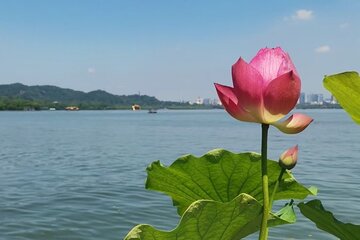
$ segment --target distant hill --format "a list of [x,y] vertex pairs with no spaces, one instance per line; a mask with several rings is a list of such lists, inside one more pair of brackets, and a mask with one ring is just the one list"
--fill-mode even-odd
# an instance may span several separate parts
[[185,103],[162,101],[150,96],[144,95],[114,95],[102,90],[98,90],[89,92],[88,93],[60,87],[47,85],[39,86],[29,86],[18,83],[8,84],[0,85],[0,110],[21,110],[25,108],[43,109],[46,108],[53,107],[62,109],[70,105],[75,105],[80,107],[80,109],[129,109],[133,104],[137,104],[144,108],[162,108],[166,107],[181,108],[186,108],[190,106],[189,104]]

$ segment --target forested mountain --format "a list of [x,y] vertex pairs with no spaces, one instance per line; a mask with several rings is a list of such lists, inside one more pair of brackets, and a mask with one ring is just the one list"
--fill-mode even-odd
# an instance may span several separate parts
[[190,106],[186,103],[170,102],[161,101],[152,96],[133,94],[135,95],[114,95],[102,90],[98,90],[89,92],[75,91],[75,90],[46,85],[42,86],[28,86],[18,83],[12,84],[0,85],[0,110],[22,110],[25,108],[36,109],[44,109],[52,107],[59,109],[62,109],[70,105],[75,105],[83,109],[130,109],[133,104],[137,104],[144,108],[183,107]]

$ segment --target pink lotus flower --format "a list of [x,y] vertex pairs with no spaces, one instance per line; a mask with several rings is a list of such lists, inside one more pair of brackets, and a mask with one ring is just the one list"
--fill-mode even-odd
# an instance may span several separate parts
[[279,47],[271,49],[267,48],[261,49],[255,57],[247,64],[241,57],[232,67],[232,76],[234,88],[215,83],[216,90],[221,101],[227,112],[233,117],[241,121],[269,124],[273,125],[281,131],[285,133],[292,134],[298,133],[305,129],[313,120],[313,119],[303,114],[295,114],[283,122],[277,122],[294,108],[300,95],[301,82],[297,72],[288,54]]
[[279,165],[283,168],[290,170],[290,169],[294,168],[297,162],[298,154],[298,145],[295,146],[291,148],[290,148],[283,153],[281,155],[279,159]]

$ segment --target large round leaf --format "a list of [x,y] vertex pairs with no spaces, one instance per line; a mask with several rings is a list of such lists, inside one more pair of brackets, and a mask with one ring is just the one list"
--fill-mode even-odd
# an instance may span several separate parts
[[[207,240],[211,239],[222,240],[238,240],[257,231],[260,225],[262,213],[262,205],[252,197],[246,194],[241,194],[231,201],[226,203],[219,202],[211,200],[199,200],[190,205],[182,217],[177,227],[171,231],[166,231],[158,230],[149,225],[138,225],[131,230],[125,238],[125,240]],[[273,215],[271,215],[268,223],[270,227],[283,224],[292,223]]]
[[[178,212],[180,216],[194,201],[205,199],[223,202],[230,202],[241,193],[246,193],[252,196],[260,202],[263,200],[261,180],[261,155],[254,153],[243,153],[237,154],[221,149],[217,149],[207,153],[201,157],[196,157],[192,155],[187,155],[179,158],[169,167],[165,167],[159,161],[154,162],[147,168],[148,176],[146,183],[146,188],[166,193],[172,197],[174,205],[178,207]],[[313,189],[309,189],[303,186],[296,181],[289,172],[285,172],[274,199],[303,199],[310,194],[317,194]],[[276,161],[268,160],[269,188],[271,193],[280,173],[281,169]]]
[[345,72],[329,76],[325,76],[324,80],[324,84],[325,88],[329,90],[335,97],[340,104],[356,123],[360,124],[360,75],[356,72]]
[[301,203],[297,206],[300,208],[301,213],[315,223],[318,228],[323,230],[343,240],[360,240],[360,225],[357,225],[349,223],[344,223],[336,219],[333,214],[329,211],[325,210],[320,200],[313,200],[306,203]]

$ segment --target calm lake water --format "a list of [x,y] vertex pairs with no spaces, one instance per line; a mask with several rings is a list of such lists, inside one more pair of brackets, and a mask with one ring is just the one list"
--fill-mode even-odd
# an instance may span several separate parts
[[[92,240],[99,239],[123,239],[127,232],[138,223],[147,223],[168,231],[175,227],[179,219],[169,197],[157,192],[153,192],[143,189],[146,176],[145,169],[153,160],[160,160],[167,166],[180,156],[189,153],[199,156],[214,148],[224,148],[235,152],[260,151],[260,125],[235,121],[222,110],[194,111],[164,111],[152,115],[144,111],[137,112],[123,111],[80,111],[76,112],[54,111],[30,112],[0,112],[0,162],[0,239],[34,239],[38,240],[59,239]],[[299,143],[300,152],[298,164],[293,171],[298,181],[306,185],[316,185],[319,189],[318,196],[328,210],[335,212],[337,218],[342,221],[360,224],[360,140],[360,128],[341,110],[296,110],[312,116],[315,120],[303,133],[296,135],[284,135],[274,128],[270,128],[269,158],[276,159],[287,148]],[[321,232],[309,221],[298,214],[298,224],[270,229],[270,239],[337,239],[329,235]],[[246,239],[257,239],[256,233]]]

